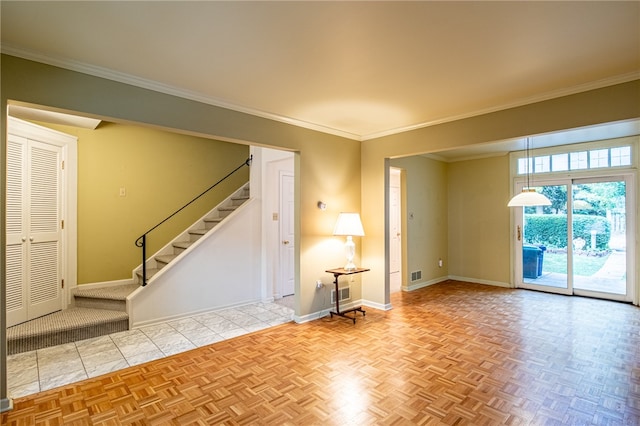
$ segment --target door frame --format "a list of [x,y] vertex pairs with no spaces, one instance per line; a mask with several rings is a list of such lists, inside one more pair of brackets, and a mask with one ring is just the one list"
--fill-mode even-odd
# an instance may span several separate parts
[[61,172],[61,218],[64,222],[64,227],[61,231],[61,258],[60,275],[65,284],[62,290],[62,296],[61,309],[66,309],[71,302],[72,289],[77,286],[77,166],[78,157],[77,150],[77,137],[7,115],[7,132],[21,137],[61,147],[62,151],[61,156],[64,166]]
[[398,291],[402,291],[407,286],[404,277],[404,260],[403,255],[404,229],[402,221],[403,215],[403,187],[402,176],[403,172],[401,168],[393,167],[389,167],[389,189],[388,187],[389,198],[389,272],[390,293],[393,293],[392,282],[392,272],[391,261],[393,254],[392,252],[393,246],[392,242],[393,238],[393,227],[391,221],[393,217],[392,211],[394,207],[391,202],[392,188],[396,188],[393,181],[397,179],[398,201],[396,208],[397,222],[399,232],[397,236],[398,241],[396,249],[398,258],[398,271],[399,287]]
[[[279,291],[278,292],[281,297],[293,295],[295,294],[294,262],[293,259],[290,265],[288,264],[286,251],[293,250],[293,255],[295,258],[295,235],[286,243],[283,241],[285,231],[284,230],[287,224],[284,223],[286,204],[286,200],[284,194],[284,177],[291,178],[292,184],[295,184],[294,180],[295,178],[293,171],[279,169],[279,220],[278,233],[279,237],[278,264],[278,270],[277,275]],[[294,281],[291,292],[285,291],[285,281],[287,275],[291,275]],[[293,221],[295,212],[292,213],[288,220]],[[295,202],[295,194],[290,201],[293,203]],[[294,226],[291,222],[289,225]],[[287,248],[283,247],[286,244]]]
[[[535,187],[550,185],[567,185],[567,200],[573,199],[573,184],[593,182],[604,182],[616,179],[624,180],[626,187],[626,252],[627,286],[626,295],[618,295],[611,293],[605,293],[573,288],[573,250],[567,250],[567,288],[556,288],[523,282],[522,251],[523,238],[518,240],[518,225],[524,234],[522,207],[514,208],[512,212],[512,229],[514,229],[514,238],[512,238],[512,258],[513,282],[515,287],[568,295],[574,295],[637,303],[638,298],[636,278],[638,271],[635,263],[636,255],[636,246],[635,241],[637,222],[637,212],[635,208],[637,200],[636,194],[638,189],[636,188],[637,174],[635,170],[602,170],[579,174],[568,174],[564,176],[551,176],[543,178],[536,177]],[[518,193],[526,184],[525,177],[514,179],[514,193]],[[573,234],[572,223],[572,209],[567,209],[567,225],[568,239]]]
[[260,148],[253,152],[260,153],[263,166],[264,180],[263,190],[264,228],[265,245],[264,249],[265,263],[265,300],[282,299],[282,286],[280,280],[280,257],[279,253],[280,247],[280,219],[282,215],[280,201],[280,176],[281,172],[289,173],[295,177],[294,162],[294,156],[290,153],[286,153],[276,150]]

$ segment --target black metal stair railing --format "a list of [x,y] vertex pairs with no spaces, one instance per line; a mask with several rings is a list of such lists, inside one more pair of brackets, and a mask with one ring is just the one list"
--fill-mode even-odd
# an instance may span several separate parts
[[146,249],[147,235],[172,218],[208,192],[231,176],[243,167],[251,165],[252,159],[252,155],[240,165],[221,179],[212,185],[183,206],[151,228],[138,238],[135,242],[135,246],[142,248],[142,286],[146,286],[147,282],[146,260]]

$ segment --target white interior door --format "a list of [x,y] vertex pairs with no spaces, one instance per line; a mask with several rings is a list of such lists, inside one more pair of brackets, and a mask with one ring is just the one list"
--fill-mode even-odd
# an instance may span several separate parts
[[62,309],[61,266],[62,225],[61,219],[62,183],[62,147],[13,135],[9,135],[8,141],[7,202],[7,308],[8,326]]
[[26,280],[25,261],[27,257],[27,246],[25,230],[26,217],[24,208],[27,174],[27,156],[26,152],[28,141],[24,138],[9,134],[7,140],[7,162],[6,225],[5,229],[6,233],[6,303],[7,325],[11,326],[28,320],[27,306],[28,304]]
[[400,169],[390,168],[389,209],[389,231],[390,251],[389,255],[390,261],[390,293],[401,291],[402,279],[401,236],[401,173]]
[[280,222],[280,280],[282,291],[282,296],[286,296],[293,295],[295,291],[294,266],[295,245],[294,216],[294,176],[285,172],[280,172]]

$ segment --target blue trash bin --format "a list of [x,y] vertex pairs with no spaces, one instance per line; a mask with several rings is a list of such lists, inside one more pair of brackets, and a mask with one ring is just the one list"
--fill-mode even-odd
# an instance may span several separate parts
[[523,244],[523,277],[526,278],[537,279],[541,274],[541,268],[542,263],[541,258],[542,250],[536,246],[529,244]]
[[539,254],[537,268],[537,275],[538,277],[542,275],[543,267],[544,252],[546,251],[546,246],[542,245],[536,245],[541,251]]

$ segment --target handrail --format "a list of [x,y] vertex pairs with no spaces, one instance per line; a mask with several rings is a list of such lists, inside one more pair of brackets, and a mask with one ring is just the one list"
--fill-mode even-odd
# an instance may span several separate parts
[[143,234],[135,241],[135,245],[142,248],[142,265],[143,271],[142,282],[142,286],[146,286],[146,238],[148,234],[166,222],[180,212],[204,195],[219,184],[228,178],[244,166],[250,166],[252,161],[252,155],[250,155],[243,163],[218,181],[205,190],[183,206],[158,223]]

